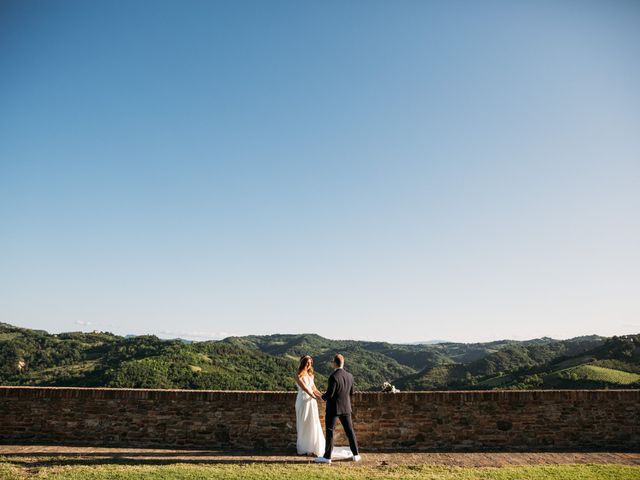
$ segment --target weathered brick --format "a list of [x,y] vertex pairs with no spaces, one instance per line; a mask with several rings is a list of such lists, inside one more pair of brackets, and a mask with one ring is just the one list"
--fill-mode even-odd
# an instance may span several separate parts
[[[219,449],[257,449],[293,451],[296,439],[294,392],[246,392],[69,388],[57,387],[0,387],[0,443],[51,443],[75,445],[156,447],[173,446]],[[356,393],[353,404],[355,428],[364,451],[495,450],[640,450],[640,390],[562,390],[558,391],[470,391],[379,393]],[[338,444],[347,444],[339,426],[337,438]]]

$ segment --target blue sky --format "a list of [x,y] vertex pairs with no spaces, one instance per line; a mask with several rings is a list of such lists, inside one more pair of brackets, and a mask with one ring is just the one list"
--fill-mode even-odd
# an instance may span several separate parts
[[628,1],[348,2],[174,1],[63,2],[3,1],[0,12],[0,321],[49,331],[94,330],[201,338],[248,334],[315,332],[329,337],[403,341],[446,339],[466,341],[638,333],[640,324],[640,3]]

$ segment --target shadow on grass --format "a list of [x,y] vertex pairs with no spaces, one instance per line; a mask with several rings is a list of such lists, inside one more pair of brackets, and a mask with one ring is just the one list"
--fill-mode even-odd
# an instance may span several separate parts
[[[303,465],[314,464],[314,456],[271,455],[267,458],[256,458],[246,454],[233,454],[226,452],[222,454],[225,458],[210,458],[221,452],[205,452],[191,453],[184,455],[171,456],[161,453],[111,453],[107,454],[98,452],[86,453],[72,453],[66,452],[60,455],[56,455],[49,452],[26,452],[22,453],[7,453],[0,455],[0,460],[16,466],[31,467],[72,466],[138,465],[147,465],[162,466],[179,464],[202,465],[231,464],[268,464],[291,465]],[[350,459],[333,460],[334,463],[351,463]]]

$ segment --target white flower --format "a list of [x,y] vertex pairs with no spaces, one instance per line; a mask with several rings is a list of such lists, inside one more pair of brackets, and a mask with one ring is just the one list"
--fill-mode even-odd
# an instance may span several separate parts
[[389,382],[384,381],[382,388],[382,392],[386,392],[395,393],[399,392],[401,390],[399,390]]

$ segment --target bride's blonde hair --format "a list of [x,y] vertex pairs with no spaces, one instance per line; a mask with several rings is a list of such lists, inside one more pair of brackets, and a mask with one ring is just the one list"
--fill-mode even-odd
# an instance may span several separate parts
[[301,357],[299,366],[297,372],[298,377],[301,377],[305,372],[311,376],[314,374],[313,367],[313,361],[312,357],[308,355],[305,355]]

